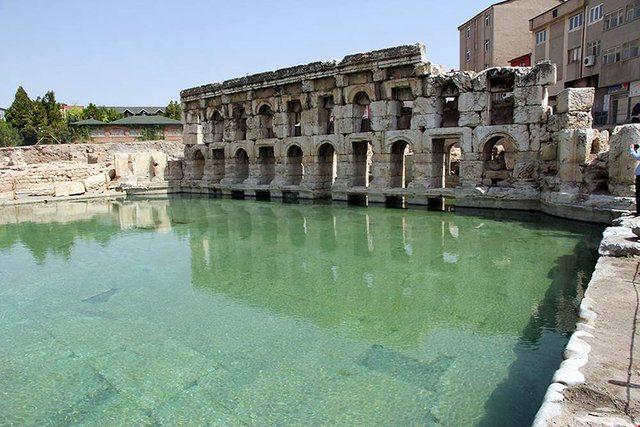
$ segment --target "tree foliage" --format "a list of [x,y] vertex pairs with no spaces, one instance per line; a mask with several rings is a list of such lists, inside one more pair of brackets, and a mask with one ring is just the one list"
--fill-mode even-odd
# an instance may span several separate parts
[[103,106],[97,106],[91,102],[87,107],[82,110],[82,119],[93,119],[105,122],[109,122],[123,118],[123,115],[117,112],[115,109]]
[[166,107],[164,115],[169,118],[171,118],[177,120],[181,120],[181,107],[179,103],[175,101],[170,101]]
[[8,147],[22,145],[23,141],[20,132],[9,123],[0,119],[0,147]]
[[31,129],[33,110],[33,103],[22,86],[17,89],[13,102],[6,112],[5,117],[7,122],[17,129],[25,143],[32,144],[36,142],[36,135]]

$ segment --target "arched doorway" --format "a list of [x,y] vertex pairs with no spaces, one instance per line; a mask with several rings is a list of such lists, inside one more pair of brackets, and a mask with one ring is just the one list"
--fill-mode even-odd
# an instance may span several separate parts
[[302,149],[296,145],[292,145],[287,152],[287,185],[300,185],[304,173],[304,169],[302,161],[303,155]]
[[330,190],[337,176],[337,155],[333,146],[329,143],[323,143],[318,150],[318,182],[320,190]]
[[247,152],[243,148],[239,148],[236,152],[235,157],[235,178],[236,183],[240,183],[247,179],[249,175],[249,160]]
[[353,110],[355,121],[355,127],[354,132],[367,132],[371,131],[370,118],[370,98],[366,92],[358,92],[354,98],[354,103]]
[[212,149],[212,158],[213,174],[212,178],[214,183],[218,183],[224,178],[225,172],[225,160],[224,149],[220,148],[221,149]]
[[483,185],[507,185],[513,177],[513,171],[515,166],[517,150],[517,146],[512,138],[504,135],[498,135],[491,138],[485,143],[482,151],[483,159],[483,168],[482,181]]
[[203,153],[201,149],[197,149],[194,153],[193,174],[193,180],[200,180],[203,178],[205,165],[205,158]]
[[259,126],[262,138],[274,138],[275,136],[273,129],[273,116],[274,114],[271,108],[268,104],[264,104],[259,108],[258,112],[259,122]]
[[406,188],[412,177],[412,160],[413,153],[411,145],[407,141],[399,140],[393,143],[391,147],[390,160],[390,187],[395,188]]
[[371,142],[367,141],[353,141],[352,146],[352,159],[353,167],[352,186],[359,187],[368,187],[373,178],[372,169],[373,150]]
[[258,182],[259,185],[267,185],[271,183],[275,176],[275,156],[273,147],[264,146],[258,148],[258,161],[260,168],[260,176]]

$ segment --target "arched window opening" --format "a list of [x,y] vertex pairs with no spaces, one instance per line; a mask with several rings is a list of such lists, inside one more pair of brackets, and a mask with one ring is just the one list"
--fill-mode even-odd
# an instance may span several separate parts
[[406,188],[412,179],[413,159],[412,145],[405,141],[396,141],[391,145],[390,166],[390,187],[395,188]]
[[235,128],[235,140],[246,140],[247,120],[246,113],[244,108],[240,106],[236,106],[233,110],[233,116]]
[[293,100],[287,102],[287,112],[289,124],[289,135],[294,137],[302,135],[301,123],[302,113],[302,103],[298,100]]
[[296,145],[292,145],[287,152],[287,185],[300,185],[303,178],[304,173],[303,158],[303,153],[301,148]]
[[355,127],[354,132],[371,132],[371,125],[370,118],[371,114],[370,109],[370,99],[366,92],[359,92],[354,98],[354,103],[353,110],[354,108]]
[[334,134],[335,130],[335,115],[333,110],[335,105],[333,96],[324,96],[319,99],[319,108],[318,115],[319,113],[318,121],[320,128],[320,134]]
[[213,142],[221,142],[223,139],[223,134],[224,122],[222,117],[219,111],[214,111],[212,118],[212,124]]
[[275,162],[274,147],[259,147],[258,154],[259,154],[258,158],[260,167],[260,176],[258,182],[259,185],[267,185],[271,183],[275,176]]
[[373,154],[372,144],[367,141],[355,141],[352,143],[353,153],[353,169],[352,186],[361,187],[368,187],[373,178],[372,162]]
[[266,104],[263,104],[258,111],[260,132],[262,138],[274,138],[275,134],[273,128],[273,116],[274,114],[270,106]]
[[496,136],[486,142],[483,151],[483,185],[493,186],[500,185],[504,186],[510,184],[515,166],[517,149],[516,145],[512,139],[504,136]]
[[249,160],[247,152],[241,148],[236,151],[235,158],[235,173],[236,183],[241,183],[249,177]]
[[398,113],[396,129],[401,130],[411,129],[411,121],[414,102],[413,94],[410,87],[392,88],[392,99],[397,102]]
[[324,143],[319,147],[318,154],[318,183],[321,190],[330,191],[333,184],[337,176],[337,154],[333,146],[328,143]]

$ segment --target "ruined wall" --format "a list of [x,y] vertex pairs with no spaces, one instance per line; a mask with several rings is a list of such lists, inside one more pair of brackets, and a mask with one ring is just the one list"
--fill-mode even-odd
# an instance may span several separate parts
[[493,68],[480,72],[444,72],[442,68],[426,62],[423,45],[412,45],[347,56],[339,62],[317,62],[184,90],[181,94],[184,114],[185,170],[182,186],[190,191],[212,191],[224,194],[236,192],[253,195],[260,190],[276,197],[288,193],[307,198],[327,197],[342,200],[361,195],[374,202],[400,196],[410,203],[425,203],[436,196],[455,197],[459,205],[535,209],[543,205],[559,205],[606,211],[631,208],[630,165],[634,164],[626,155],[630,137],[639,138],[630,128],[618,129],[609,142],[609,134],[592,129],[593,88],[567,89],[558,95],[555,112],[548,104],[548,88],[556,83],[556,66],[546,62],[531,68]]
[[154,177],[153,170],[160,168],[162,172],[155,175],[158,181],[181,178],[181,159],[183,155],[183,145],[177,142],[157,141],[148,141],[139,143],[87,144],[67,144],[0,148],[0,202],[5,202],[36,197],[60,197],[87,194],[101,194],[112,190],[124,180],[136,176],[131,169],[131,174],[124,170],[116,170],[118,157],[126,156],[128,164],[135,165],[141,181],[145,178],[149,180]]

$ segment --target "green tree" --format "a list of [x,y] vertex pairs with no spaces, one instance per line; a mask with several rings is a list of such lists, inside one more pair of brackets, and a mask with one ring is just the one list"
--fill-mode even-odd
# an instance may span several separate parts
[[82,110],[82,119],[90,119],[101,120],[100,115],[100,111],[98,107],[94,104],[93,103],[89,103],[89,105]]
[[8,122],[0,120],[0,146],[5,147],[15,146],[22,145],[23,141],[20,132]]
[[179,103],[175,101],[170,101],[166,107],[164,115],[169,118],[171,118],[177,120],[181,120],[181,107]]
[[21,85],[17,90],[13,102],[6,112],[6,121],[12,125],[20,133],[25,144],[35,144],[37,136],[32,127],[33,119],[33,103]]
[[103,106],[97,106],[91,102],[82,112],[82,118],[85,119],[90,119],[90,118],[101,121],[106,122],[117,120],[123,117],[123,115],[119,113],[114,109]]
[[44,110],[46,115],[47,125],[57,127],[62,125],[64,121],[60,107],[59,103],[57,103],[54,91],[48,91],[45,95],[40,101]]

